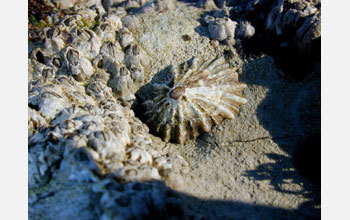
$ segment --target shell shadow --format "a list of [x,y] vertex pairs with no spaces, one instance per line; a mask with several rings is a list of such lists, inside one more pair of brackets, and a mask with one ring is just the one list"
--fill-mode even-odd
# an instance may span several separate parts
[[[139,89],[135,94],[136,99],[135,100],[132,105],[131,108],[134,112],[136,117],[137,117],[143,122],[147,121],[146,120],[144,116],[146,109],[142,106],[142,102],[150,97],[152,97],[152,89],[151,87],[152,83],[162,82],[163,81],[167,78],[167,74],[170,70],[170,66],[167,66],[160,71],[152,77],[152,79],[147,83],[139,88]],[[153,134],[159,137],[158,135],[151,132]],[[148,126],[146,123],[145,124]]]

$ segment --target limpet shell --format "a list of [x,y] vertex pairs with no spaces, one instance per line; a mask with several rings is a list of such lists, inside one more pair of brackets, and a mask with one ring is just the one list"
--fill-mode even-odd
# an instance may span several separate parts
[[226,62],[225,58],[221,57],[213,61],[205,62],[199,65],[199,58],[195,56],[190,67],[185,64],[181,69],[178,67],[172,67],[168,78],[165,82],[152,84],[153,90],[151,96],[142,103],[146,110],[144,117],[152,132],[160,135],[165,142],[174,141],[179,143],[183,143],[188,139],[195,139],[201,132],[209,132],[212,126],[221,123],[224,118],[233,119],[239,110],[239,106],[247,102],[245,98],[241,97],[241,92],[246,88],[245,84],[238,82],[238,75]]

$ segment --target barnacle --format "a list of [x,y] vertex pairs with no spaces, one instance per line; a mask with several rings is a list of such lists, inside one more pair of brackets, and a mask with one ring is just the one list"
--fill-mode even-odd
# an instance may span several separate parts
[[245,98],[241,97],[241,92],[246,88],[245,84],[238,82],[238,75],[226,62],[224,56],[212,61],[207,61],[199,66],[199,58],[195,56],[190,66],[185,63],[182,68],[173,66],[167,80],[162,83],[152,83],[153,93],[143,104],[146,110],[145,115],[146,121],[153,133],[160,134],[164,141],[174,141],[182,144],[187,139],[194,139],[202,132],[209,132],[212,126],[221,123],[224,118],[233,119],[239,110],[239,106],[247,102]]
[[[51,27],[46,27],[38,32],[39,39],[28,48],[28,132],[29,136],[28,151],[29,188],[35,188],[47,183],[54,174],[61,181],[71,180],[78,181],[97,181],[100,176],[108,173],[124,181],[138,181],[154,179],[163,180],[172,185],[182,185],[181,177],[189,165],[183,159],[166,157],[167,161],[160,166],[152,163],[164,155],[155,148],[147,126],[137,119],[128,106],[135,98],[135,93],[144,83],[145,76],[151,69],[151,63],[147,53],[137,42],[128,28],[124,27],[118,14],[114,13],[102,14],[92,8],[84,11],[73,12],[65,16]],[[129,22],[129,26],[135,25],[134,20]],[[92,32],[90,24],[96,26]]]
[[251,38],[255,33],[255,29],[251,24],[250,22],[246,21],[241,21],[240,23],[239,21],[238,27],[236,33],[237,31],[237,36],[240,37],[247,38]]
[[226,40],[224,39],[232,38],[232,40],[235,36],[235,31],[237,24],[237,22],[236,21],[232,21],[231,19],[227,17],[221,18],[216,18],[209,16],[206,19],[206,20],[208,24],[208,28],[211,38],[214,39],[221,41]]

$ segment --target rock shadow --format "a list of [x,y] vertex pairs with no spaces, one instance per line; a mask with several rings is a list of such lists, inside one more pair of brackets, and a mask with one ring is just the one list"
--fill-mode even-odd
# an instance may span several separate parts
[[[38,193],[37,195],[31,194],[31,203],[29,203],[29,215],[31,219],[74,219],[96,219],[100,216],[107,216],[114,215],[115,218],[122,217],[126,219],[178,219],[191,220],[195,219],[208,220],[212,219],[223,220],[233,219],[231,220],[279,219],[291,220],[298,219],[303,220],[320,219],[316,217],[302,212],[298,209],[294,210],[255,204],[251,204],[238,201],[229,201],[213,199],[207,200],[198,198],[190,195],[170,188],[161,181],[152,181],[121,183],[110,177],[106,177],[101,181],[106,181],[104,189],[98,189],[97,185],[102,185],[87,181],[81,182],[69,181],[55,186],[55,192]],[[73,192],[75,197],[70,196]],[[105,203],[109,207],[104,207]],[[68,202],[65,198],[69,198]],[[79,210],[78,214],[75,210]]]
[[[264,57],[259,59],[251,60],[244,64],[243,73],[241,81],[249,85],[257,85],[265,87],[269,89],[264,99],[258,106],[256,110],[256,114],[260,123],[270,134],[273,140],[287,155],[281,155],[273,153],[268,154],[267,157],[275,162],[262,164],[255,169],[246,171],[244,175],[259,181],[265,180],[269,180],[275,190],[285,193],[298,194],[309,200],[303,204],[306,206],[320,206],[320,197],[321,149],[320,136],[321,132],[320,99],[321,95],[320,84],[320,73],[316,70],[308,75],[305,79],[297,83],[283,79],[283,72],[270,69],[264,71],[264,63],[269,62],[268,57]],[[296,184],[303,187],[297,191],[290,190],[284,186],[288,184]],[[264,72],[264,74],[259,74],[259,71]],[[315,212],[320,212],[319,208]]]
[[206,200],[195,197],[181,192],[173,191],[178,195],[182,204],[184,204],[183,208],[185,213],[189,216],[189,219],[204,219],[202,220],[217,219],[223,220],[230,219],[245,219],[247,220],[260,219],[321,219],[313,213],[309,213],[304,211],[304,206],[309,206],[309,204],[303,204],[295,210],[287,209],[265,205],[256,204],[252,203],[247,203],[239,201],[232,201],[213,199]]

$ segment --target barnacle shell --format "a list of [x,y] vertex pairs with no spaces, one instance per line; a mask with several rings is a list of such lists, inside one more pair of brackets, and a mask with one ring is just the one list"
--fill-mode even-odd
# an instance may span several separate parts
[[131,31],[136,31],[136,29],[138,25],[138,21],[136,17],[131,15],[126,15],[128,16],[123,17],[122,22],[123,26],[127,28]]
[[310,42],[321,36],[321,24],[320,17],[321,17],[320,13],[317,13],[313,15],[306,19],[302,26],[297,30],[296,34],[298,38],[302,40],[301,43],[302,44],[306,45],[312,43]]
[[69,68],[70,72],[74,78],[78,81],[83,81],[89,76],[93,74],[94,70],[92,66],[90,61],[83,56],[82,53],[75,49],[71,47],[68,47],[63,50],[63,52],[65,60],[65,66]]
[[47,127],[47,123],[46,121],[37,111],[30,108],[28,108],[28,134],[29,136],[33,135],[36,130],[41,127]]
[[202,0],[202,7],[206,10],[210,11],[212,10],[216,10],[218,9],[214,1],[212,0],[204,0],[204,3]]
[[124,60],[124,54],[118,42],[115,42],[113,43],[109,41],[107,41],[102,45],[101,50],[101,55],[104,57],[103,62],[103,68],[107,70],[108,71],[112,72],[116,71],[116,67]]
[[131,44],[126,48],[126,52],[125,65],[128,67],[133,66],[131,65],[142,66],[146,68],[147,68],[150,66],[150,62],[149,58],[146,53],[139,45],[135,44]]
[[101,22],[101,24],[97,26],[95,31],[97,36],[106,41],[109,40],[109,41],[113,41],[116,37],[116,31],[115,27],[111,26],[113,25],[106,22]]
[[156,7],[158,11],[172,10],[175,9],[176,5],[176,1],[172,0],[157,0],[156,3]]
[[101,43],[96,34],[92,31],[85,27],[81,29],[83,30],[78,30],[76,31],[77,33],[75,37],[74,37],[72,41],[72,45],[78,50],[84,52],[89,59],[91,59],[95,57],[95,56],[99,54],[100,46],[101,48]]
[[251,24],[251,23],[247,21],[242,21],[244,22],[240,22],[236,31],[238,37],[248,38],[252,37],[255,33],[255,29]]
[[131,32],[130,32],[128,28],[124,27],[120,29],[117,35],[117,39],[122,47],[124,48],[126,47],[135,41],[133,36]]
[[100,81],[96,81],[98,82],[92,82],[87,85],[86,89],[86,93],[90,96],[94,98],[99,101],[104,100],[110,97],[111,97],[111,91],[113,90],[102,82]]
[[209,24],[208,27],[209,32],[212,39],[216,39],[217,40],[222,41],[226,39],[231,38],[233,39],[235,36],[235,31],[237,23],[236,21],[232,21],[230,18],[224,17],[226,18],[218,18],[212,19],[214,18],[209,18],[207,19]]
[[113,72],[111,78],[108,83],[108,84],[113,90],[122,100],[126,101],[131,100],[135,98],[133,94],[135,91],[134,84],[129,71],[125,66],[119,66],[114,73]]
[[185,64],[181,72],[179,67],[172,67],[169,78],[164,84],[153,84],[155,97],[151,97],[143,103],[146,110],[145,114],[146,122],[150,127],[153,132],[161,135],[164,141],[175,141],[182,144],[186,139],[194,139],[202,132],[208,132],[212,126],[220,123],[225,118],[232,119],[239,110],[240,105],[246,103],[247,100],[241,97],[241,91],[247,88],[245,84],[238,82],[238,74],[231,69],[225,61],[224,57],[198,65],[199,58],[195,56],[190,67]]

